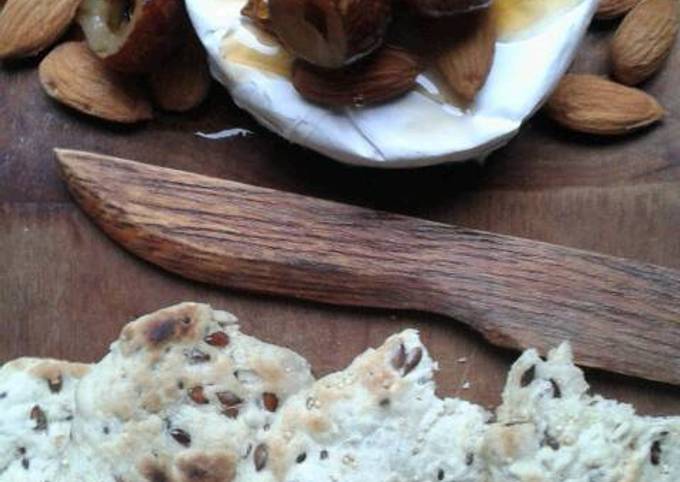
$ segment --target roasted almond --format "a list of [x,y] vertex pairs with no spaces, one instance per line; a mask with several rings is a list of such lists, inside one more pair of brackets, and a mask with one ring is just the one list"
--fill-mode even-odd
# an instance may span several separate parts
[[175,51],[183,37],[182,33],[188,27],[183,0],[82,0],[77,17],[91,50],[99,56],[109,68],[122,72],[139,74],[151,72],[160,65]]
[[569,74],[564,77],[546,105],[546,110],[550,117],[560,124],[574,130],[587,133],[605,135],[620,135],[630,133],[650,125],[663,118],[664,110],[655,99],[641,90],[625,86],[594,75],[585,75]]
[[635,85],[647,79],[659,69],[671,51],[676,39],[680,25],[678,0],[642,0],[625,18],[619,27],[614,37],[611,47],[612,74],[617,80],[628,85]]
[[405,4],[417,13],[421,15],[435,17],[447,16],[455,14],[469,12],[477,9],[489,7],[493,1],[489,0],[405,0]]
[[51,45],[62,35],[72,22],[75,16],[80,0],[7,0],[6,2],[0,1],[0,59],[17,58],[33,56]]
[[154,102],[161,108],[168,111],[183,112],[193,109],[203,102],[208,94],[211,82],[206,56],[204,51],[198,40],[192,35],[188,41],[161,66],[149,75],[149,82]]
[[314,65],[326,68],[342,68],[367,56],[381,46],[391,18],[391,0],[268,0],[268,6],[272,28],[280,42],[294,55]]
[[252,21],[254,25],[261,30],[270,34],[273,34],[273,30],[269,8],[267,0],[248,0],[248,1],[241,11],[241,14]]
[[634,8],[641,0],[600,0],[598,6],[595,16],[599,19],[606,20],[617,18],[622,16]]
[[493,63],[497,33],[496,18],[490,9],[486,9],[454,17],[439,19],[426,23],[425,27],[429,32],[428,36],[435,44],[435,52],[434,63],[445,81],[450,93],[464,106],[470,105],[474,100],[477,94],[486,82]]
[[416,78],[422,69],[420,60],[413,54],[401,48],[386,46],[367,59],[342,70],[329,70],[313,66],[300,60],[294,63],[292,77],[293,85],[303,97],[317,103],[332,106],[360,106],[386,101],[404,94],[414,87]]
[[47,94],[58,101],[84,113],[115,122],[132,123],[152,118],[152,111],[150,103],[138,86],[135,80],[108,70],[97,56],[92,53],[84,42],[68,42],[59,46],[44,58],[39,67],[40,81]]

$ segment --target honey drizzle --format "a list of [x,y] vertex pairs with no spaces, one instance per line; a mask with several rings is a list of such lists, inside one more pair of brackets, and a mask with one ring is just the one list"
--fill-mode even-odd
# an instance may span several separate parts
[[[525,31],[546,18],[565,8],[578,4],[581,0],[495,0],[496,17],[499,24],[499,39],[508,40],[520,35]],[[283,48],[278,47],[276,53],[268,54],[252,48],[234,39],[226,39],[221,48],[222,57],[231,62],[247,66],[285,78],[290,78],[293,59]],[[440,103],[458,104],[447,91],[444,81],[441,76],[428,72],[427,77],[439,89],[437,93],[429,91],[422,86],[415,88],[419,93]],[[254,29],[254,33],[262,44],[272,48],[276,48],[276,41],[270,36]]]
[[523,32],[545,19],[566,8],[574,6],[583,0],[495,0],[494,5],[499,26],[499,35],[501,39],[506,40],[519,35]]

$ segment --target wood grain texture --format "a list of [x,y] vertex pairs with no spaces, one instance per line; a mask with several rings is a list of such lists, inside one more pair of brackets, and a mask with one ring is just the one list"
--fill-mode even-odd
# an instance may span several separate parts
[[[485,164],[469,163],[411,171],[384,172],[346,167],[275,137],[235,106],[224,91],[216,87],[198,111],[183,115],[159,115],[153,122],[134,128],[122,128],[88,119],[50,101],[40,90],[35,62],[0,65],[0,328],[0,362],[19,356],[32,355],[91,361],[101,357],[124,323],[136,316],[182,300],[204,301],[239,315],[248,334],[289,347],[308,357],[318,376],[344,367],[358,352],[405,327],[416,327],[442,368],[437,376],[440,395],[457,396],[491,407],[497,404],[507,371],[516,354],[492,346],[463,326],[435,315],[405,311],[334,307],[269,296],[257,296],[194,282],[170,274],[123,251],[88,220],[71,200],[59,176],[52,150],[55,146],[101,151],[128,158],[142,158],[157,165],[415,216],[440,222],[518,236],[640,260],[680,269],[680,121],[680,95],[680,50],[676,49],[662,73],[644,85],[670,112],[661,126],[641,135],[611,142],[565,133],[539,115],[531,121],[511,144],[490,158]],[[634,404],[642,414],[680,414],[680,388],[587,369],[594,392]],[[606,74],[609,40],[615,24],[595,24],[574,67],[575,71]],[[196,137],[195,131],[212,132],[237,127],[252,130],[251,136],[214,141]]]
[[[544,352],[564,340],[571,340],[578,363],[680,385],[680,271],[556,246],[361,208],[81,151],[56,150],[64,178],[78,203],[111,237],[142,258],[188,278],[217,285],[344,305],[410,309],[433,312],[463,321],[496,345],[519,349],[535,347]],[[657,369],[665,363],[669,370]]]

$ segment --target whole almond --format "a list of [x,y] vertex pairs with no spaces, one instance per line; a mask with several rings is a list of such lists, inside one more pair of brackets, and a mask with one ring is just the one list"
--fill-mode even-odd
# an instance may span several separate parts
[[676,39],[680,23],[678,14],[679,6],[678,0],[642,0],[625,18],[618,29],[614,37],[611,48],[612,73],[615,78],[626,85],[635,85],[647,79],[658,70],[671,51]]
[[107,69],[96,55],[92,53],[84,42],[67,42],[57,47],[44,58],[39,67],[40,81],[45,91],[54,99],[86,114],[116,122],[131,123],[149,119],[153,116],[150,103],[134,79],[129,78]]
[[435,45],[434,63],[444,79],[450,91],[463,106],[468,106],[473,102],[476,96],[485,83],[491,69],[495,53],[495,45],[497,37],[497,27],[495,18],[491,9],[487,9],[449,18],[438,19],[427,23],[426,26]]
[[184,112],[192,109],[202,103],[207,96],[211,83],[211,79],[205,53],[198,40],[192,35],[182,47],[168,58],[162,65],[149,76],[149,82],[153,99],[158,106],[164,110],[176,112]]
[[[51,45],[62,35],[72,22],[79,4],[81,0],[7,0],[0,11],[0,59],[6,59],[33,56]],[[0,1],[0,6],[4,3]]]
[[599,19],[608,20],[620,17],[632,10],[641,0],[600,0],[598,6],[595,16]]
[[385,46],[368,58],[341,70],[329,70],[313,66],[303,61],[295,62],[292,75],[293,85],[302,96],[314,102],[331,106],[359,106],[386,101],[406,93],[414,87],[416,77],[422,70],[420,60],[413,54],[401,48],[389,46]]
[[625,86],[598,76],[588,75],[568,74],[562,80],[546,104],[546,112],[559,124],[574,130],[587,133],[605,135],[620,135],[630,133],[650,125],[663,118],[664,110],[655,99],[641,90]]

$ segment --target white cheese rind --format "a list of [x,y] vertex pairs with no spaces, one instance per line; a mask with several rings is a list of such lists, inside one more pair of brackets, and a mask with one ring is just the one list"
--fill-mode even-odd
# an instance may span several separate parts
[[376,106],[354,107],[333,110],[307,102],[297,93],[288,79],[234,62],[220,54],[224,41],[240,42],[264,52],[274,53],[276,49],[262,43],[257,39],[240,13],[243,4],[242,0],[187,0],[187,8],[194,26],[209,54],[213,76],[229,90],[236,104],[251,113],[259,122],[282,137],[348,164],[388,168],[418,167],[484,157],[507,143],[518,131],[522,123],[537,110],[570,65],[597,6],[597,0],[586,0],[542,23],[532,33],[513,40],[499,42],[493,66],[487,82],[470,111],[465,112],[415,91],[397,100]]

